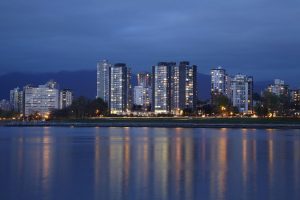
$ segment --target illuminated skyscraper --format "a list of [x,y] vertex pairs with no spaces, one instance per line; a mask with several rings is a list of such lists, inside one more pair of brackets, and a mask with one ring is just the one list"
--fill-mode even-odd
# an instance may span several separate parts
[[150,87],[145,87],[141,85],[139,85],[134,87],[134,104],[143,107],[143,110],[148,110],[150,108],[152,101],[152,88]]
[[131,78],[131,74],[130,69],[125,65],[127,64],[119,63],[109,68],[109,105],[110,113],[113,114],[124,114],[130,112],[132,105],[132,93]]
[[[197,66],[195,65],[190,65],[189,62],[183,61],[185,62],[180,62],[179,67],[179,109],[181,110],[186,109],[190,109],[194,110],[196,109],[197,99]],[[176,86],[175,89],[177,89]]]
[[111,66],[111,65],[107,60],[103,60],[103,61],[97,63],[97,97],[95,98],[100,98],[107,102],[109,101],[109,69]]
[[212,95],[217,94],[224,94],[225,96],[226,90],[226,70],[221,67],[217,67],[219,68],[211,69],[211,91]]
[[171,112],[171,69],[177,64],[173,62],[161,62],[157,65],[152,67],[152,95],[152,111],[157,114],[161,114],[162,113],[167,114]]
[[216,103],[215,102],[215,97],[219,95],[223,95],[228,97],[230,100],[232,96],[231,91],[231,78],[228,74],[227,76],[226,70],[221,67],[219,67],[217,68],[211,69],[211,96],[212,104]]
[[144,73],[138,73],[137,76],[138,86],[135,86],[134,89],[134,104],[142,106],[144,110],[148,110],[150,108],[152,101],[152,86],[151,88],[152,82],[152,76],[151,74],[147,72],[142,72]]
[[193,110],[196,108],[197,96],[197,67],[194,65],[190,67],[189,62],[184,61],[177,65],[173,62],[162,62],[158,63],[158,65],[153,67],[153,83],[152,92],[153,96],[152,101],[152,110],[156,113],[165,113],[180,114],[180,110],[189,109]]
[[139,85],[140,86],[135,86],[134,89],[134,104],[139,106],[143,106],[144,103],[143,98],[143,93],[144,87]]

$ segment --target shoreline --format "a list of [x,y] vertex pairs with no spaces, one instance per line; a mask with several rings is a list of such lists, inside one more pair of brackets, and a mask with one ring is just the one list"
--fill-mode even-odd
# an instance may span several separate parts
[[79,127],[77,128],[84,127],[139,127],[162,128],[223,128],[256,129],[300,129],[300,124],[293,124],[285,123],[287,124],[273,123],[216,123],[203,123],[183,122],[175,123],[169,122],[164,123],[158,122],[104,122],[9,122],[0,124],[0,126],[7,127]]

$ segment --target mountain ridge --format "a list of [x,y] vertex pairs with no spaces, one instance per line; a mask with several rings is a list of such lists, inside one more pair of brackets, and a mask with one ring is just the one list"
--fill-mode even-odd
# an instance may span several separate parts
[[[9,91],[14,88],[19,87],[22,89],[25,85],[31,84],[36,85],[40,85],[45,83],[50,80],[55,80],[59,84],[61,89],[68,88],[74,91],[75,96],[85,96],[89,98],[95,98],[96,94],[96,70],[78,70],[76,71],[70,71],[48,72],[42,72],[38,73],[30,72],[14,72],[0,75],[0,99],[9,99]],[[199,99],[206,100],[210,98],[210,76],[206,74],[198,73],[197,79],[198,93]],[[273,81],[258,81],[260,82],[255,82],[254,89],[255,92],[259,92],[269,84]],[[137,82],[136,78],[136,74],[133,74],[133,85],[136,85]]]

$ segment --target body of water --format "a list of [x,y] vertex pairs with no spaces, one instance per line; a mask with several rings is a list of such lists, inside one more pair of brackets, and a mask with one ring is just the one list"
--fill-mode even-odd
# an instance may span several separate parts
[[300,130],[224,129],[194,129],[172,128],[64,128],[52,127],[11,128],[0,127],[0,200],[40,200],[44,199],[63,200],[67,199],[80,200],[100,199],[105,200],[173,200],[196,199],[220,200],[225,199],[300,199]]

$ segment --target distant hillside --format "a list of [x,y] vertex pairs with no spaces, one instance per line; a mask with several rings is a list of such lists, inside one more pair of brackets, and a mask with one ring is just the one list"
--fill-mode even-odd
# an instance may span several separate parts
[[9,97],[9,91],[13,88],[18,86],[21,88],[28,84],[38,85],[43,84],[49,80],[52,79],[58,82],[61,88],[69,88],[73,90],[76,96],[82,95],[93,99],[96,95],[96,71],[81,70],[83,71],[63,71],[55,73],[11,73],[4,75],[0,76],[0,99],[6,98],[7,100]]
[[[79,71],[64,71],[53,73],[11,73],[0,76],[0,99],[9,99],[9,91],[14,88],[18,86],[21,88],[27,84],[31,84],[36,85],[43,84],[49,80],[52,79],[58,82],[61,88],[71,88],[74,92],[75,96],[85,96],[89,98],[94,98],[96,95],[96,71],[92,70],[83,70]],[[209,99],[210,95],[210,76],[205,74],[198,74],[197,83],[198,81],[198,90],[199,98],[203,100]],[[255,83],[255,91],[259,92],[268,85],[272,81],[264,81]],[[133,84],[137,83],[135,75],[133,79]]]

